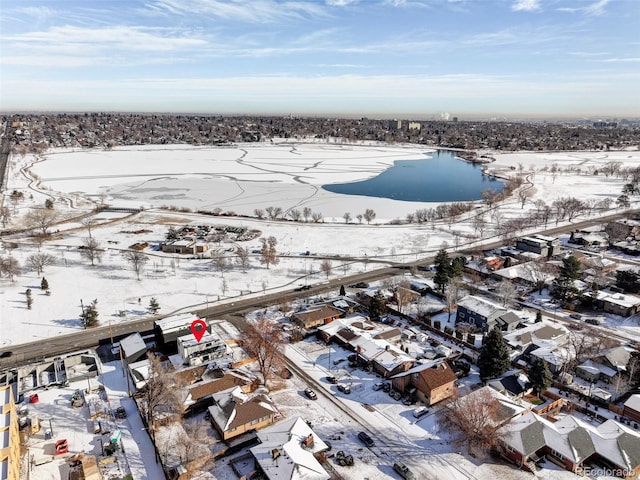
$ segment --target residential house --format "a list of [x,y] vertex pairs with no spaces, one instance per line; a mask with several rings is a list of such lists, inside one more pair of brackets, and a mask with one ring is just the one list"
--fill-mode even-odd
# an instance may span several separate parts
[[183,365],[189,365],[191,366],[209,362],[213,360],[221,358],[227,354],[227,346],[225,341],[221,339],[217,333],[213,332],[206,332],[198,341],[192,333],[182,336],[177,339],[177,347],[178,353],[183,361]]
[[505,340],[516,356],[523,355],[527,356],[532,351],[541,347],[552,347],[564,345],[568,337],[568,331],[563,327],[559,325],[551,325],[542,321],[541,323],[535,323],[509,333],[504,336]]
[[182,395],[183,415],[186,416],[202,411],[210,406],[213,401],[213,395],[221,392],[230,390],[237,387],[244,393],[247,394],[254,392],[258,385],[257,378],[247,372],[235,370],[225,370],[217,369],[205,375],[198,381],[186,386],[182,390]]
[[623,415],[628,418],[636,422],[640,423],[640,394],[635,394],[630,396],[628,400],[624,404]]
[[531,351],[529,355],[532,364],[537,359],[541,359],[546,361],[550,372],[554,374],[558,373],[563,370],[564,365],[572,359],[573,354],[568,348],[559,346],[544,346]]
[[392,377],[392,385],[397,390],[404,393],[414,393],[416,398],[428,405],[432,405],[448,398],[452,396],[455,390],[455,382],[457,378],[453,370],[449,365],[447,361],[443,359],[438,359],[428,363],[418,365],[405,372],[397,374]]
[[593,302],[595,307],[603,310],[608,313],[611,313],[626,317],[636,314],[640,311],[640,297],[634,295],[615,292],[607,290],[600,290],[595,292],[591,291],[584,292],[583,295],[593,299],[595,294],[595,299]]
[[613,471],[627,472],[626,478],[634,478],[640,470],[640,434],[612,420],[607,421],[597,427],[569,415],[562,416],[557,422],[551,422],[533,412],[529,412],[521,416],[515,418],[501,429],[500,450],[503,455],[520,467],[535,471],[535,463],[544,457],[570,471],[582,474],[585,466],[603,465]]
[[357,362],[368,365],[383,377],[387,378],[397,373],[406,371],[413,365],[414,359],[384,340],[372,340],[361,337],[356,338],[350,344],[356,352],[357,358]]
[[461,323],[474,324],[481,330],[485,332],[491,330],[496,324],[504,331],[510,331],[514,330],[518,322],[514,322],[514,314],[509,315],[508,309],[498,306],[487,300],[472,295],[468,295],[459,300],[457,306],[456,323]]
[[324,306],[294,313],[291,317],[291,322],[307,330],[329,323],[339,318],[343,315],[342,311],[328,305],[324,305]]
[[213,405],[208,408],[212,425],[218,432],[222,440],[226,441],[241,434],[269,426],[274,423],[276,410],[266,396],[260,395],[250,398],[244,393],[240,387],[236,387],[229,390],[213,394]]
[[311,428],[301,417],[294,417],[279,422],[256,433],[260,444],[250,449],[255,462],[255,469],[267,480],[329,480],[330,476],[319,461],[320,456],[330,448]]
[[591,360],[587,360],[576,367],[575,373],[577,377],[581,378],[589,382],[597,382],[600,380],[610,383],[617,374],[617,371],[601,363]]
[[120,349],[122,358],[128,363],[133,363],[145,358],[147,354],[147,347],[145,342],[139,332],[136,332],[120,340]]
[[560,243],[558,238],[538,234],[530,236],[521,238],[516,240],[516,248],[523,251],[530,252],[546,257],[550,257],[558,253]]
[[490,380],[487,384],[497,391],[511,398],[521,398],[532,391],[532,390],[529,384],[529,377],[521,370],[508,372],[498,379]]
[[493,278],[500,280],[507,280],[531,290],[532,289],[540,288],[540,285],[545,285],[550,283],[554,277],[551,273],[540,270],[542,269],[534,262],[526,262],[509,267],[497,270],[492,274]]
[[401,340],[402,334],[401,330],[392,326],[391,328],[385,330],[376,334],[371,338],[379,340],[384,340],[392,344],[397,344]]

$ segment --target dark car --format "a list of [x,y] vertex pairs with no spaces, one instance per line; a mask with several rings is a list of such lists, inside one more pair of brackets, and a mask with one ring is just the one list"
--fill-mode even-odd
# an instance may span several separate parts
[[12,356],[13,354],[13,352],[11,351],[5,351],[1,353],[0,354],[0,358],[8,358]]
[[119,419],[124,419],[128,416],[124,407],[118,407],[115,411],[114,413],[116,418]]
[[308,388],[304,390],[304,394],[310,399],[315,400],[317,399],[317,395],[316,394],[312,389]]
[[415,480],[415,476],[414,475],[408,467],[404,464],[400,462],[396,462],[395,464],[394,462],[393,469],[405,480]]
[[297,292],[304,291],[311,289],[311,286],[309,285],[302,285],[304,286],[299,286],[293,290]]
[[341,392],[345,394],[349,394],[351,393],[350,386],[345,384],[338,384],[337,387],[337,389]]
[[365,282],[359,282],[352,285],[351,284],[351,288],[368,288],[369,286],[369,284]]
[[375,446],[375,443],[371,437],[365,432],[359,432],[358,434],[358,438],[365,446],[369,448]]
[[327,376],[326,379],[329,383],[333,384],[337,384],[338,382],[336,377],[334,376]]

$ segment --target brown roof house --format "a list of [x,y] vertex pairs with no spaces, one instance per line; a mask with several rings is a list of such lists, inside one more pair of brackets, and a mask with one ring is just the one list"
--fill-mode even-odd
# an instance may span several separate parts
[[291,318],[292,322],[305,329],[309,329],[323,325],[339,318],[343,313],[342,311],[327,305],[322,306],[322,307],[294,313]]
[[239,387],[222,392],[213,395],[213,405],[208,409],[213,427],[218,431],[222,440],[225,441],[247,432],[260,429],[273,424],[275,420],[276,409],[266,396],[260,395],[250,398]]
[[428,363],[418,365],[407,371],[396,375],[392,377],[392,384],[394,388],[404,393],[410,393],[414,390],[416,398],[428,405],[432,405],[448,398],[452,396],[455,390],[455,382],[457,378],[454,372],[449,365],[444,359],[438,359]]
[[217,393],[229,390],[238,387],[243,393],[248,394],[255,391],[259,383],[257,377],[253,376],[247,372],[232,370],[227,371],[217,370],[202,377],[202,379],[185,387],[182,392],[183,403],[183,415],[187,416],[193,413],[203,411],[213,403],[213,396]]

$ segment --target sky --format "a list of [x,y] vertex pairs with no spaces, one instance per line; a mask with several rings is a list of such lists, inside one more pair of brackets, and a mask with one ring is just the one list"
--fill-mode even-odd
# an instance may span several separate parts
[[561,117],[640,118],[640,2],[633,0],[111,0],[98,2],[82,0],[0,0],[0,111],[100,111],[302,115],[428,119],[449,115],[462,118],[523,117]]

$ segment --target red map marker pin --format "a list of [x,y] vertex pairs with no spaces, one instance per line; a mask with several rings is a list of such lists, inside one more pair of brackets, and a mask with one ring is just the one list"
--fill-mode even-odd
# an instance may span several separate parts
[[206,328],[207,326],[205,321],[201,319],[197,319],[192,322],[190,326],[193,335],[198,343],[199,343],[202,338],[206,332]]

